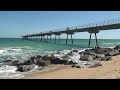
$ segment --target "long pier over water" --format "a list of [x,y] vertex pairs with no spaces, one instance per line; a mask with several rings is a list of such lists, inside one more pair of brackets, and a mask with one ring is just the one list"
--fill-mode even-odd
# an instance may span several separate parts
[[[36,33],[36,34],[23,35],[22,38],[26,40],[35,40],[46,41],[44,40],[48,41],[48,39],[51,41],[51,36],[54,35],[55,35],[55,38],[54,43],[56,43],[56,37],[59,36],[59,44],[60,42],[60,35],[62,34],[66,34],[67,36],[66,41],[66,45],[68,41],[68,35],[72,36],[71,37],[72,44],[73,44],[73,40],[72,35],[75,33],[82,32],[86,32],[90,33],[90,39],[89,37],[88,47],[90,47],[91,39],[92,34],[95,34],[96,45],[98,48],[97,33],[98,33],[103,30],[118,29],[120,29],[120,18],[118,19],[116,19],[108,20],[100,22],[87,24],[73,27],[69,27],[61,29],[51,31],[45,32]],[[46,39],[45,36],[47,36],[47,37]],[[48,36],[50,37],[49,39]]]

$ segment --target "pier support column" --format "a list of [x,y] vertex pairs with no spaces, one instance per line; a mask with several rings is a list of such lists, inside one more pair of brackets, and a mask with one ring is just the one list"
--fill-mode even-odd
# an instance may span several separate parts
[[71,39],[73,45],[73,40],[72,35],[71,33]]
[[88,47],[89,49],[91,40],[92,33],[90,33],[90,35]]
[[98,44],[97,37],[96,33],[95,33],[96,45],[98,48]]
[[36,40],[38,40],[38,36],[36,36]]
[[59,44],[60,42],[60,34],[59,36]]
[[56,44],[56,36],[55,34],[55,39],[54,43]]
[[47,36],[47,43],[48,41],[48,34]]
[[51,40],[51,34],[50,36],[50,42]]
[[41,35],[40,41],[42,41],[42,37]]
[[45,35],[44,37],[44,42],[45,40]]
[[67,36],[66,43],[67,45],[68,37],[68,33]]

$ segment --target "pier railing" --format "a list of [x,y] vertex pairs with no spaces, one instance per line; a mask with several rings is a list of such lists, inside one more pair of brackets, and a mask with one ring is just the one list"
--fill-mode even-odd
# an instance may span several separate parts
[[58,29],[44,32],[38,33],[34,34],[36,33],[32,34],[26,35],[23,36],[27,36],[34,35],[32,36],[39,34],[44,34],[51,33],[55,32],[53,33],[58,32],[72,30],[81,29],[95,27],[103,26],[107,25],[118,24],[120,23],[120,18],[117,19],[108,20],[104,21],[98,22],[87,24],[81,25],[70,27]]

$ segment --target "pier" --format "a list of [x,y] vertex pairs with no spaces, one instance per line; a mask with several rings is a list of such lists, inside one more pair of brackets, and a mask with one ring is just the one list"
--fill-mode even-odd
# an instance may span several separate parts
[[[68,27],[61,29],[50,31],[46,32],[42,32],[34,34],[30,34],[24,35],[21,37],[26,40],[35,40],[44,41],[48,42],[49,39],[51,42],[51,36],[54,35],[55,35],[54,42],[56,45],[56,39],[58,35],[59,41],[60,44],[60,36],[61,34],[65,34],[67,35],[66,40],[66,42],[64,43],[68,44],[68,37],[71,36],[71,42],[73,45],[73,38],[72,36],[76,33],[82,32],[86,32],[90,33],[90,35],[88,45],[88,49],[90,46],[92,34],[96,35],[95,36],[96,43],[96,47],[99,47],[97,37],[97,35],[100,31],[105,30],[116,29],[120,29],[120,18],[116,19],[108,20],[105,21],[93,23],[82,25],[77,26],[73,27]],[[45,37],[46,35],[46,39]]]

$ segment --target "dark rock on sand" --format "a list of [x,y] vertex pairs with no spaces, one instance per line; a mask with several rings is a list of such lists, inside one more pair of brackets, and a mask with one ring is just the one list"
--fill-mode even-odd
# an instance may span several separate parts
[[7,60],[2,62],[6,65],[15,66],[17,66],[22,65],[20,64],[23,63],[18,60],[13,60],[15,61],[9,60]]
[[98,54],[103,54],[108,55],[110,51],[109,49],[105,48],[101,48],[99,49],[95,49],[95,52]]
[[71,61],[68,62],[69,65],[74,64],[78,64],[76,63],[71,60]]
[[119,51],[117,50],[113,50],[109,52],[106,56],[114,56],[119,55]]
[[2,62],[8,63],[6,62],[11,62],[13,60],[6,60]]
[[90,55],[97,56],[97,53],[96,55],[95,51],[91,50],[85,50],[84,55]]
[[105,59],[106,57],[106,61],[112,60],[112,56],[106,56]]
[[87,61],[89,61],[94,60],[95,56],[89,55],[81,55],[80,58],[80,60]]
[[36,65],[21,65],[23,66],[19,66],[17,70],[17,71],[24,72],[31,70],[36,67],[34,66]]
[[82,67],[78,64],[74,64],[74,65],[71,66],[73,67],[80,68]]
[[78,53],[81,55],[84,55],[85,52],[83,51]]
[[35,60],[33,59],[29,60],[28,60],[22,63],[22,65],[30,65],[34,64],[32,60]]
[[50,60],[52,64],[65,64],[69,61],[65,60],[62,60],[58,58],[55,58]]
[[96,58],[105,58],[105,54],[96,54]]
[[79,51],[75,49],[73,50],[71,51],[73,52],[77,52]]
[[115,45],[114,50],[118,50],[120,53],[120,45],[117,46],[116,47]]
[[70,52],[64,56],[67,56],[65,57],[69,58],[69,56],[71,56],[75,55],[71,52]]
[[31,59],[32,60],[33,60],[37,57],[34,56],[29,58]]
[[52,63],[48,60],[36,59],[34,61],[33,59],[33,63],[36,65],[41,66],[47,66],[51,64]]
[[93,64],[89,66],[89,68],[93,68],[96,67],[101,66],[103,65],[99,62],[97,62],[93,63]]

